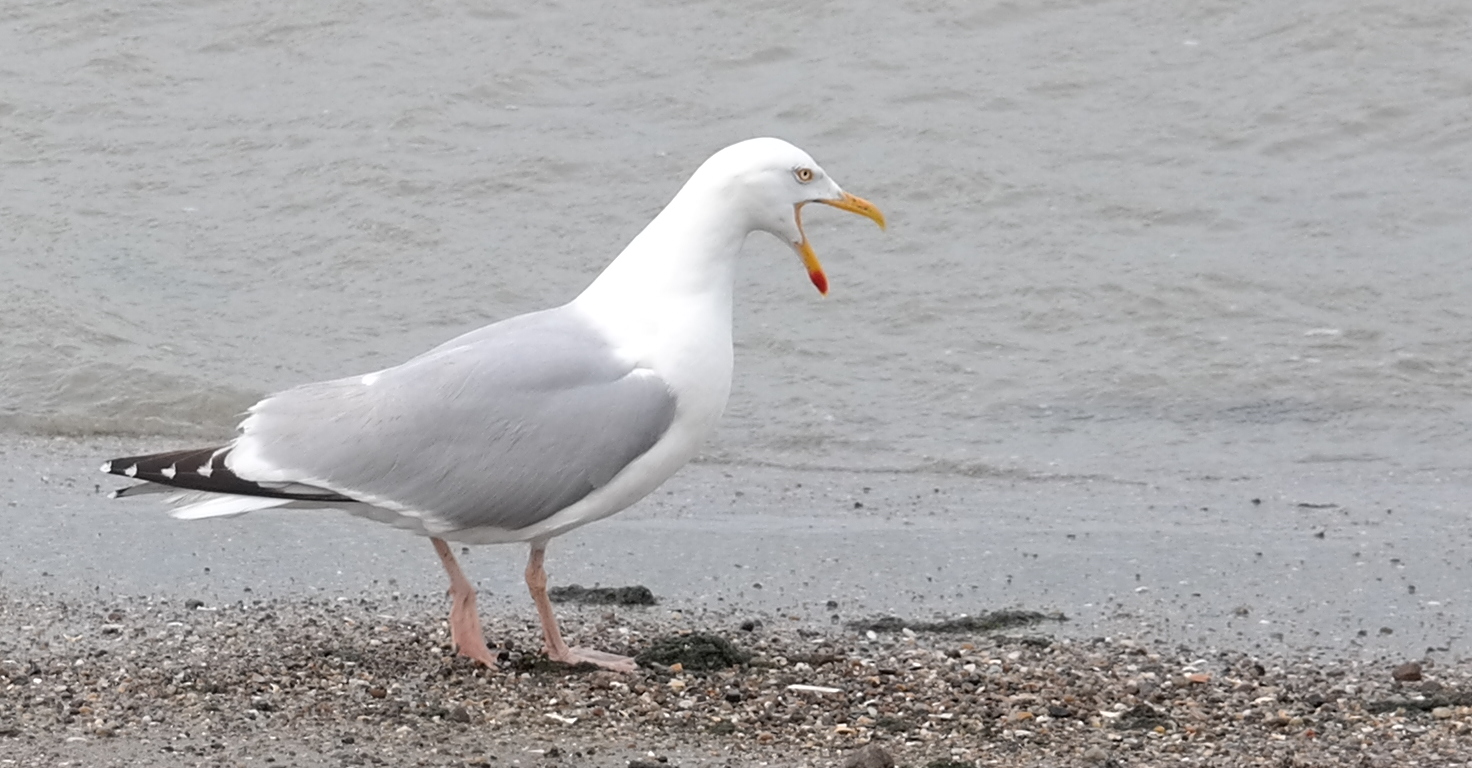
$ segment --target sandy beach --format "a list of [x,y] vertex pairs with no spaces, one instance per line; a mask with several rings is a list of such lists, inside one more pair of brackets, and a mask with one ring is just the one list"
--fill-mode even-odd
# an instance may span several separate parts
[[[535,616],[518,580],[522,547],[479,548],[462,555],[481,592],[487,636],[502,651],[505,669],[479,669],[450,652],[439,570],[425,541],[338,515],[307,519],[268,515],[192,524],[171,520],[155,505],[109,500],[90,459],[148,439],[15,438],[5,443],[6,479],[0,631],[0,752],[15,765],[532,765],[837,766],[867,743],[879,744],[901,765],[1151,765],[1190,758],[1192,765],[1456,765],[1472,756],[1465,744],[1472,665],[1463,660],[1461,617],[1436,609],[1436,562],[1416,560],[1405,529],[1391,523],[1347,530],[1333,521],[1364,515],[1358,508],[1290,507],[1299,517],[1273,530],[1216,528],[1208,547],[1200,534],[1119,538],[1117,531],[1150,530],[1170,489],[1114,488],[1036,478],[952,478],[696,464],[655,500],[578,535],[548,555],[554,585],[648,586],[655,606],[559,606],[566,629],[580,643],[639,654],[669,637],[715,635],[750,655],[729,669],[672,671],[659,663],[628,676],[557,669],[538,661]],[[1002,608],[1068,617],[997,631],[937,632],[934,624]],[[1284,546],[1363,562],[1334,578],[1284,554]],[[1362,614],[1377,598],[1423,606],[1400,616]],[[981,493],[997,506],[982,536],[970,511]],[[1410,661],[1422,666],[1422,680],[1397,682],[1392,672]],[[1126,545],[1135,568],[1101,568]],[[1273,493],[1242,499],[1246,507],[1288,504]],[[1376,562],[1364,554],[1389,545],[1400,562]],[[1054,506],[1115,514],[1048,516]],[[865,629],[883,616],[907,625]],[[1218,484],[1196,490],[1220,500]]]
[[564,610],[570,629],[582,642],[635,652],[679,636],[697,647],[711,635],[730,639],[741,662],[692,653],[689,667],[653,664],[632,675],[575,670],[537,660],[535,626],[498,616],[486,624],[499,646],[504,668],[487,671],[453,655],[434,608],[419,601],[248,600],[226,605],[144,599],[97,602],[0,595],[0,753],[6,766],[256,765],[307,766],[402,765],[463,766],[841,766],[872,744],[901,766],[959,768],[982,765],[1453,766],[1472,760],[1472,665],[1324,663],[1288,657],[1161,647],[1118,638],[1059,639],[1044,624],[996,633],[815,628],[779,615],[610,608]]

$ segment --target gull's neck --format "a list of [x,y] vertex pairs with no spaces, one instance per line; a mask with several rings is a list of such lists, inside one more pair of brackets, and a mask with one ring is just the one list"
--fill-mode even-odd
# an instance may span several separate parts
[[607,324],[623,326],[622,330],[663,335],[677,330],[665,326],[672,323],[722,324],[729,330],[737,254],[752,228],[746,216],[717,188],[697,183],[694,177],[666,207],[572,303]]

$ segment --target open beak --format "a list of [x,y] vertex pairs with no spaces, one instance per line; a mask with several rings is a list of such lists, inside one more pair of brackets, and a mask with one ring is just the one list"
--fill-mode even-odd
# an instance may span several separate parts
[[[826,295],[828,288],[827,278],[803,230],[801,219],[801,210],[804,203],[798,203],[795,207],[795,217],[801,240],[794,246],[802,259],[811,281],[821,294]],[[872,220],[882,229],[886,228],[885,218],[878,208],[868,201],[845,192],[841,198],[834,200],[820,200],[816,201],[836,208],[863,216]]]

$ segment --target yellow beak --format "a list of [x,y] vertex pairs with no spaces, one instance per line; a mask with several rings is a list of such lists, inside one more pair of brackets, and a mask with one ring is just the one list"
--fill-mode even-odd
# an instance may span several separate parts
[[[803,203],[795,205],[795,216],[801,239],[796,248],[808,272],[811,281],[821,294],[826,295],[828,288],[827,279],[822,267],[813,250],[802,227],[801,210]],[[872,220],[882,229],[886,229],[886,221],[881,211],[870,202],[845,192],[842,198],[835,200],[821,200],[817,201],[833,207],[863,216]]]

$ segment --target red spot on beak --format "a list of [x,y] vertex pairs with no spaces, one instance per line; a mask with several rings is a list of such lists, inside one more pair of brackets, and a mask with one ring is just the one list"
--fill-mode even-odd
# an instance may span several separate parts
[[828,289],[828,282],[825,274],[821,271],[813,270],[808,273],[812,283],[820,293],[826,296]]

